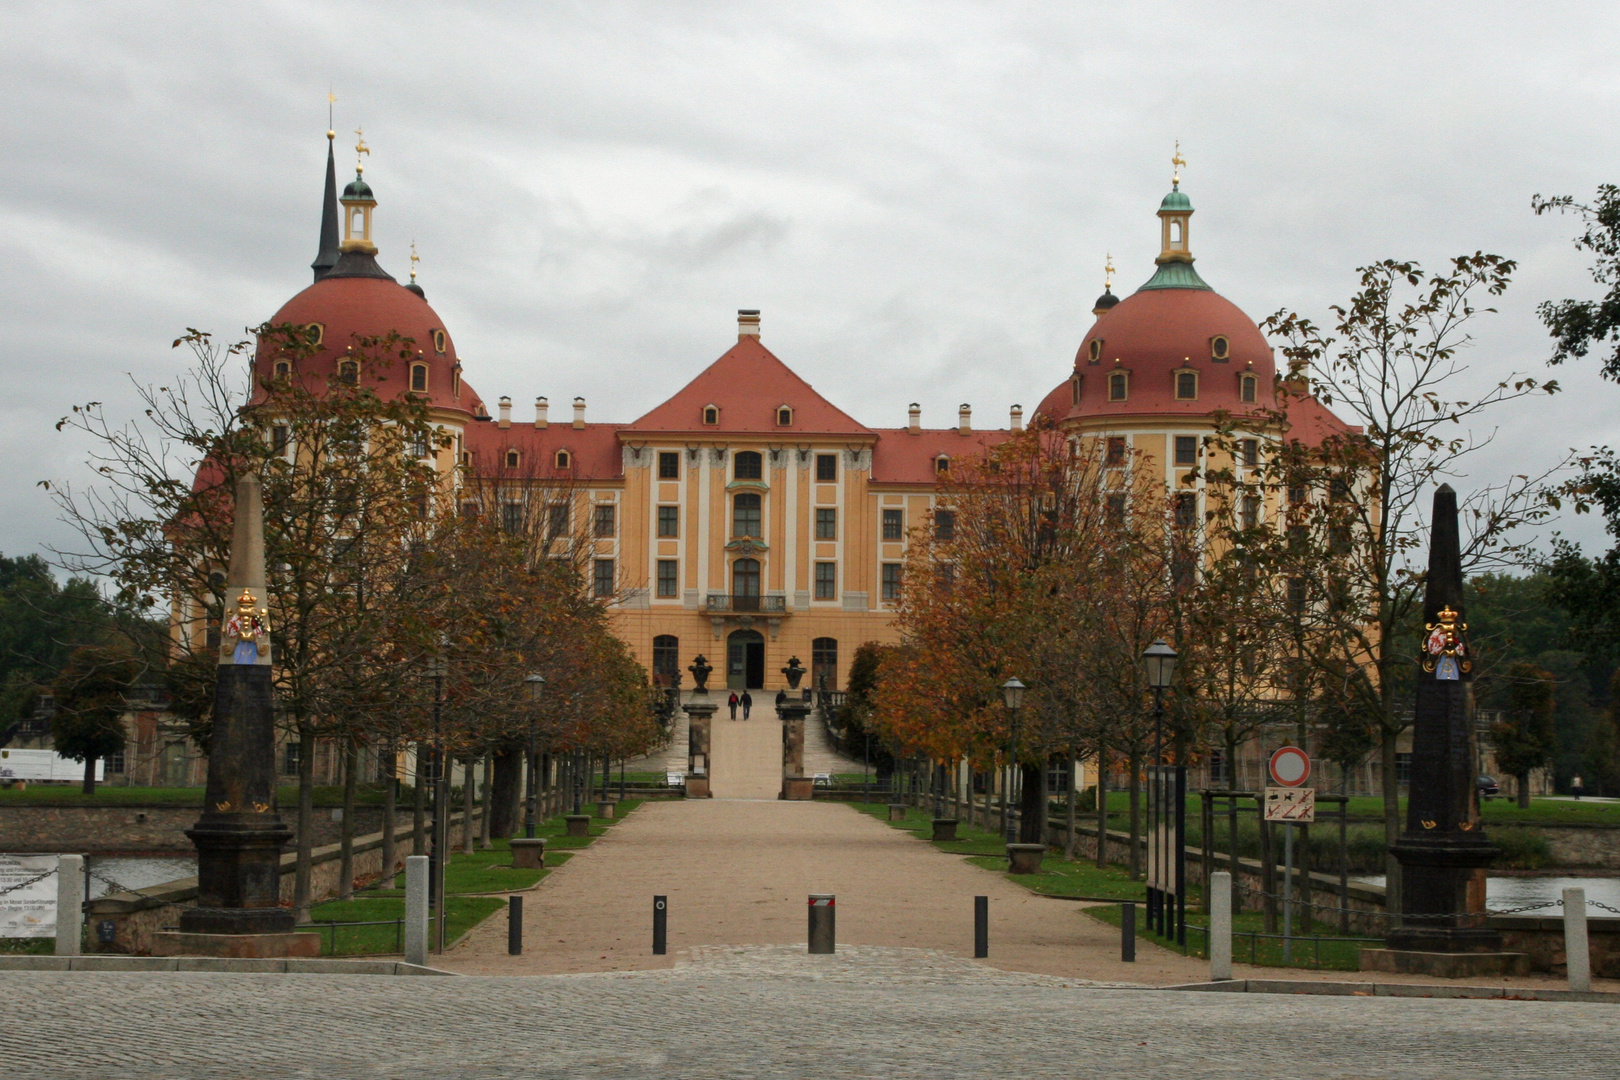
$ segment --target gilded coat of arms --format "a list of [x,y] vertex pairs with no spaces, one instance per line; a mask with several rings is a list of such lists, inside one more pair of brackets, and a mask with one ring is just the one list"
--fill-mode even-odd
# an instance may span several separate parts
[[236,608],[224,622],[224,637],[232,649],[232,663],[237,664],[257,664],[262,645],[268,642],[269,624],[267,608],[255,606],[257,602],[251,591],[244,589],[238,599]]
[[1471,671],[1472,665],[1463,636],[1467,629],[1467,624],[1458,621],[1458,613],[1447,605],[1437,613],[1437,622],[1424,625],[1428,634],[1423,648],[1422,663],[1423,670],[1434,674],[1437,681],[1456,681],[1463,674]]

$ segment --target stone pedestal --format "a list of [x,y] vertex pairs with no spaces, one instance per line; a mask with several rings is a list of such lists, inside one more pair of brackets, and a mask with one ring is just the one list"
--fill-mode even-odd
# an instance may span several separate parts
[[1043,844],[1017,844],[1006,844],[1006,850],[1009,861],[1009,872],[1016,874],[1036,874],[1041,872],[1041,866],[1046,850]]
[[597,809],[597,817],[604,819],[610,819],[614,818],[615,799],[602,799],[597,801],[596,805]]
[[317,932],[253,933],[235,933],[217,934],[176,931],[157,931],[152,936],[151,955],[156,956],[199,956],[238,959],[308,957],[319,957],[321,948],[321,934]]
[[907,806],[902,803],[891,803],[887,805],[887,820],[891,822],[905,821],[907,814]]
[[958,839],[957,835],[958,819],[935,818],[932,822],[933,831],[931,839],[936,842],[953,842]]
[[683,706],[688,716],[688,764],[686,780],[686,798],[711,798],[712,757],[711,748],[712,718],[719,704],[709,700],[705,691],[700,692]]
[[513,868],[540,869],[544,867],[543,861],[545,842],[545,838],[513,838],[510,842],[513,859]]
[[783,781],[783,788],[781,798],[788,801],[809,801],[813,799],[814,783],[813,777],[799,776],[784,776]]
[[1527,954],[1496,951],[1486,952],[1443,952],[1391,949],[1363,948],[1360,952],[1359,970],[1422,975],[1441,978],[1469,978],[1528,974],[1530,970],[1530,959]]
[[589,833],[590,816],[586,814],[571,814],[565,816],[566,828],[566,835],[570,837],[588,837]]
[[[811,705],[798,699],[788,699],[776,708],[782,724],[782,742],[783,786],[780,798],[805,800],[810,799],[814,779],[804,776],[804,724]],[[796,781],[804,781],[806,786],[800,795],[801,785]],[[790,787],[796,794],[789,794]]]

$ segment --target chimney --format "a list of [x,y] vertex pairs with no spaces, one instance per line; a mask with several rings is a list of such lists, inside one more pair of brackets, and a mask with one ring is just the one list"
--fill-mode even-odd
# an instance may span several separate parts
[[584,397],[575,397],[573,404],[574,417],[572,426],[576,429],[583,429],[585,426],[585,417],[586,403]]
[[959,408],[959,423],[958,430],[960,435],[967,435],[971,433],[971,406],[965,402]]
[[919,403],[912,402],[908,408],[909,420],[908,430],[912,434],[921,434],[920,415],[921,411]]
[[535,427],[542,430],[546,429],[548,425],[548,399],[544,396],[538,396],[535,402]]
[[738,330],[739,340],[746,337],[758,338],[760,334],[760,311],[756,309],[738,309]]
[[498,407],[499,415],[498,426],[501,428],[509,428],[511,424],[511,397],[502,395],[499,399]]
[[1023,411],[1020,404],[1015,404],[1011,406],[1010,415],[1010,430],[1015,433],[1019,432],[1023,430]]

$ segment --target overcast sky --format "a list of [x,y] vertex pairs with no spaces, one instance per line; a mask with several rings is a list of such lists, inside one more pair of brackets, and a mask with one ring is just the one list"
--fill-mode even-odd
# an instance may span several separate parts
[[[1362,263],[1392,256],[1433,264],[1480,249],[1519,260],[1517,279],[1467,358],[1483,383],[1517,369],[1544,375],[1548,340],[1532,309],[1542,299],[1595,295],[1569,219],[1532,216],[1532,193],[1586,195],[1620,176],[1620,9],[1597,4],[1427,4],[599,3],[419,5],[321,3],[80,5],[8,3],[1,12],[0,324],[7,392],[0,400],[0,552],[22,554],[68,538],[39,479],[85,481],[85,443],[52,427],[74,403],[101,399],[115,415],[135,410],[127,379],[166,381],[187,357],[168,345],[188,325],[238,335],[307,285],[317,242],[329,84],[335,90],[341,184],[363,123],[381,263],[403,281],[414,236],[426,293],[454,336],[469,382],[489,401],[588,398],[590,420],[632,421],[734,344],[736,308],[762,308],[764,343],[831,399],[867,425],[900,426],[913,399],[941,427],[968,401],[979,424],[1001,427],[1013,402],[1031,409],[1069,370],[1111,251],[1126,293],[1151,275],[1174,141],[1181,139],[1198,271],[1255,319],[1287,306],[1324,321]],[[1503,415],[1495,446],[1473,463],[1471,482],[1488,483],[1555,458],[1563,447],[1615,442],[1620,391],[1587,367],[1555,372],[1567,393]],[[1585,518],[1561,526],[1588,542],[1602,534]]]

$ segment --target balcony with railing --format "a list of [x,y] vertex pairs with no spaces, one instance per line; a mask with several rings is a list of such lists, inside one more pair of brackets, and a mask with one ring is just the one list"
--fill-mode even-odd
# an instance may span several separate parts
[[717,594],[711,593],[706,595],[706,610],[712,614],[727,614],[731,613],[783,615],[787,613],[786,596],[767,596],[732,594]]

